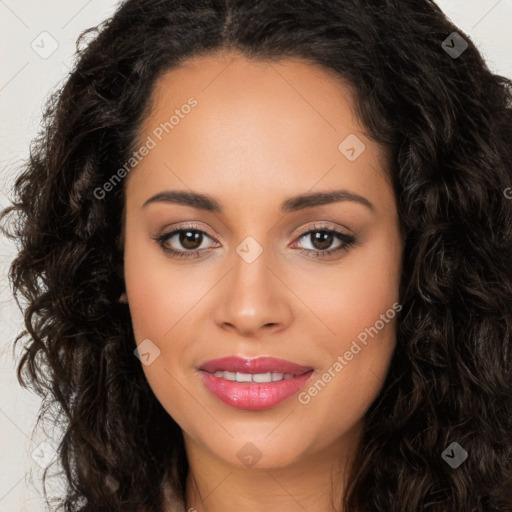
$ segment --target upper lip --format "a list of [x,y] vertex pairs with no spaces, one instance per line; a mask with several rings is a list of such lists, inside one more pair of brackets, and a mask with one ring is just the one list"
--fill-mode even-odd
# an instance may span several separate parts
[[303,374],[313,369],[313,368],[294,363],[287,360],[270,357],[247,358],[234,356],[208,360],[200,366],[199,369],[212,373],[219,371],[237,372],[251,374],[272,372],[277,373],[284,373],[298,375]]

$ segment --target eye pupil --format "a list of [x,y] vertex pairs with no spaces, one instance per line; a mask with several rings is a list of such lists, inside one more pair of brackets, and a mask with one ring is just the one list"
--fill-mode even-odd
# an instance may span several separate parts
[[[313,245],[319,250],[325,250],[332,245],[333,239],[333,233],[326,231],[315,231],[313,239]],[[320,245],[320,247],[317,246],[318,242]]]
[[[184,231],[180,232],[179,237],[179,241],[182,246],[187,249],[191,250],[196,249],[201,245],[202,239],[202,235],[200,232],[188,230],[189,231]],[[199,239],[199,244],[196,243]]]

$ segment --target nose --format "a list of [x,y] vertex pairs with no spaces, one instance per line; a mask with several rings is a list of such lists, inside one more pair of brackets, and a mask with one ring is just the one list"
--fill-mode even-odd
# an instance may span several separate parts
[[216,324],[222,329],[236,333],[240,336],[249,337],[256,337],[285,329],[289,326],[292,319],[292,306],[290,300],[293,295],[286,285],[276,269],[276,264],[271,268],[272,263],[269,254],[265,251],[253,261],[249,263],[236,253],[234,257],[234,265],[220,284],[218,291],[214,316]]

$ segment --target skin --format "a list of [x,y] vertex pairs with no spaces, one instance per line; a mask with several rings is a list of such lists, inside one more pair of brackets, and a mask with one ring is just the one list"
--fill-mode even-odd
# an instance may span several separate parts
[[[382,387],[396,343],[395,319],[389,321],[308,404],[298,403],[297,394],[274,408],[262,411],[240,411],[221,402],[204,387],[196,367],[207,360],[233,355],[249,357],[272,356],[315,368],[315,379],[322,376],[350,347],[357,335],[372,325],[397,302],[403,244],[399,231],[395,198],[389,180],[388,160],[382,147],[363,135],[348,86],[319,66],[295,58],[276,62],[253,62],[233,52],[190,58],[184,66],[161,75],[153,91],[154,106],[140,128],[141,141],[193,96],[199,103],[139,163],[125,180],[126,204],[124,254],[126,289],[137,344],[148,338],[160,349],[160,355],[143,370],[159,402],[182,428],[190,467],[186,491],[186,508],[211,511],[240,510],[320,511],[339,510],[347,468],[360,438],[364,415]],[[207,234],[195,244],[205,253],[188,259],[167,256],[153,238],[181,226],[190,221]],[[373,210],[358,202],[345,200],[285,213],[279,211],[281,203],[297,194],[345,189],[372,202]],[[222,212],[212,212],[169,202],[144,203],[152,196],[166,190],[195,191],[213,196],[224,205]],[[311,235],[301,236],[299,230],[319,225],[349,233],[357,239],[354,245],[324,258],[317,258],[313,250],[341,248],[344,244],[334,237],[331,244],[318,245]],[[355,161],[349,161],[337,147],[349,134],[355,134],[367,147]],[[235,250],[247,236],[254,238],[264,251],[249,264]],[[255,466],[248,467],[236,454],[250,441],[262,456]],[[176,235],[165,243],[176,250],[187,251]]]

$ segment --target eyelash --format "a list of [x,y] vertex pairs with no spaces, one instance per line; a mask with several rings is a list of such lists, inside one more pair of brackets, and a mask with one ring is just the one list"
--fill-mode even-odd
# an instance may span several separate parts
[[[357,243],[356,238],[345,233],[324,225],[314,225],[314,227],[303,230],[298,235],[299,240],[313,233],[320,232],[334,234],[337,239],[343,243],[338,249],[324,250],[300,249],[301,254],[314,253],[317,258],[326,258],[333,254],[345,251]],[[172,237],[182,232],[189,231],[200,233],[211,239],[209,235],[194,224],[179,227],[169,232],[153,238],[167,255],[174,258],[185,259],[191,258],[195,255],[199,255],[203,251],[208,251],[212,249],[187,250],[182,251],[169,248],[164,244]]]

